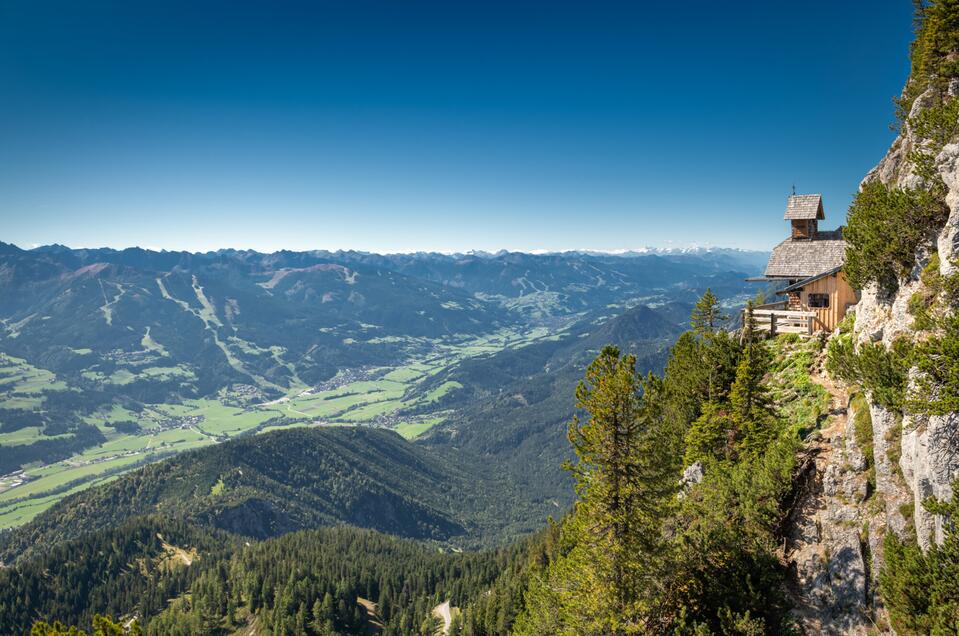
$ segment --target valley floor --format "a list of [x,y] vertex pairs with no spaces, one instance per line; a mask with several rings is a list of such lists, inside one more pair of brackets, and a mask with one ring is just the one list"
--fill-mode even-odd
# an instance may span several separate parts
[[[224,441],[240,436],[299,426],[372,426],[390,428],[410,440],[422,435],[449,416],[440,401],[447,393],[463,387],[457,382],[429,382],[461,360],[562,337],[561,330],[536,328],[523,331],[505,329],[478,337],[419,342],[418,347],[429,352],[412,355],[395,366],[343,370],[333,378],[315,387],[297,386],[279,400],[252,402],[249,397],[259,395],[255,387],[237,387],[214,398],[187,400],[177,404],[151,404],[137,414],[118,405],[84,419],[100,430],[107,441],[50,464],[38,462],[11,474],[0,476],[0,529],[23,525],[67,495],[111,480],[133,468],[180,452]],[[3,356],[5,374],[0,374],[0,405],[10,408],[21,395],[61,386],[53,373],[32,367],[21,360]],[[36,427],[0,434],[0,445],[30,444],[48,438]],[[135,421],[140,430],[132,433],[117,430],[112,423]]]

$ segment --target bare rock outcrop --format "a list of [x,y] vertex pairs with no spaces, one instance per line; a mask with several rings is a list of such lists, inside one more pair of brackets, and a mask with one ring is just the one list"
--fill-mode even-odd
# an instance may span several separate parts
[[[959,475],[959,416],[917,416],[906,412],[894,413],[872,402],[870,406],[874,431],[877,490],[885,501],[889,529],[903,536],[914,530],[921,546],[928,547],[930,540],[943,541],[942,521],[922,508],[922,501],[929,496],[949,498],[952,494],[951,484]],[[856,330],[859,342],[880,342],[889,348],[899,338],[915,339],[916,335],[912,318],[908,310],[909,300],[921,286],[920,273],[930,260],[929,247],[922,247],[916,255],[916,267],[892,294],[883,294],[873,285],[863,291],[856,309]],[[945,276],[959,272],[959,143],[946,144],[935,158],[934,164],[947,190],[945,200],[949,210],[948,219],[935,238],[935,246],[938,250],[940,274]],[[865,178],[864,183],[877,180],[890,187],[915,188],[923,185],[908,157],[913,149],[928,147],[928,143],[918,137],[906,123],[887,154]],[[935,96],[931,90],[917,98],[912,106],[911,117],[933,104]],[[902,514],[911,508],[911,520]],[[899,458],[896,466],[889,458]]]
[[902,457],[900,462],[904,478],[912,493],[913,497],[916,536],[921,546],[926,549],[932,540],[940,544],[944,539],[942,517],[928,513],[922,507],[922,503],[928,496],[948,501],[953,495],[951,484],[959,473],[959,414],[951,414],[943,416],[917,417],[913,416],[905,418],[901,444]]

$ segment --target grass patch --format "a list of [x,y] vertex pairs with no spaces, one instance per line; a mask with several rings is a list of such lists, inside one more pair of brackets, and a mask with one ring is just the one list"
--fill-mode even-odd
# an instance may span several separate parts
[[294,428],[312,427],[314,425],[308,422],[301,422],[292,422],[288,424],[280,424],[267,426],[259,430],[258,433],[262,434],[279,430],[284,430]]
[[42,407],[43,401],[43,397],[16,396],[0,401],[0,408],[14,410],[38,410]]
[[[55,374],[45,369],[35,367],[22,359],[0,353],[0,399],[7,397],[6,403],[24,396],[41,395],[43,391],[66,390],[68,386],[63,382],[57,380]],[[16,408],[15,406],[4,404],[2,408]]]
[[58,439],[72,437],[73,433],[67,433],[49,436],[42,433],[42,427],[36,426],[29,426],[10,432],[4,433],[0,433],[0,446],[14,446],[31,444],[37,441]]
[[360,422],[372,420],[379,416],[395,411],[405,405],[402,400],[386,400],[379,402],[375,402],[350,410],[339,417],[339,419],[349,422]]
[[461,383],[454,381],[447,381],[436,387],[422,396],[420,401],[429,403],[438,400],[453,390],[463,388]]
[[412,366],[396,368],[384,375],[382,379],[394,382],[405,383],[414,381],[422,377],[424,373],[423,370],[412,368]]
[[767,341],[772,354],[772,361],[768,378],[770,395],[781,418],[793,426],[797,426],[801,435],[806,435],[817,427],[823,415],[829,412],[831,397],[826,389],[812,381],[811,374],[820,346],[818,340],[804,340],[788,337],[794,334],[787,334]]
[[868,404],[864,394],[860,391],[853,394],[850,401],[850,405],[854,411],[854,418],[853,422],[855,442],[865,457],[867,465],[867,482],[868,488],[867,497],[876,489],[876,481],[873,430],[871,416]]
[[48,470],[26,471],[28,475],[38,477],[22,485],[0,493],[0,512],[2,512],[2,503],[55,489],[76,480],[96,475],[115,468],[120,468],[141,461],[143,457],[127,456],[106,461],[89,464],[73,466],[62,462],[55,465]]
[[125,421],[136,421],[140,418],[137,413],[124,408],[115,404],[108,409],[102,409],[91,415],[83,418],[86,423],[97,426],[100,430],[106,434],[116,433],[116,429],[107,425],[113,423]]
[[430,418],[413,422],[405,422],[396,426],[394,429],[400,435],[409,440],[415,439],[432,428],[439,423],[443,421],[443,418]]
[[142,370],[139,375],[146,378],[154,378],[163,381],[178,377],[188,379],[195,379],[196,377],[193,371],[184,365],[179,365],[174,367],[149,367]]
[[119,369],[110,375],[107,381],[112,384],[119,385],[126,385],[131,383],[136,379],[137,375],[125,369]]
[[145,350],[154,352],[165,357],[169,355],[166,349],[151,337],[151,327],[147,326],[143,337],[141,340],[141,345]]

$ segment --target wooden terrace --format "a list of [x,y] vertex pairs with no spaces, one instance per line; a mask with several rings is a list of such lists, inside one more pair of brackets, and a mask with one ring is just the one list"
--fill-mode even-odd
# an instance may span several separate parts
[[[811,336],[817,331],[823,330],[825,326],[820,320],[816,312],[812,311],[792,310],[787,309],[787,301],[783,301],[756,306],[753,310],[753,318],[756,328],[761,331],[766,331],[774,335],[782,333],[794,333],[807,337]],[[743,320],[746,321],[745,310],[743,310]]]

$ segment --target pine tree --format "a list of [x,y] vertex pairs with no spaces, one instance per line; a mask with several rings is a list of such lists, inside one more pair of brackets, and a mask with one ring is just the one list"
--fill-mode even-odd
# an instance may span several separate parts
[[692,312],[690,323],[692,331],[700,337],[704,337],[715,332],[719,327],[722,322],[728,318],[723,312],[718,299],[709,287],[697,302]]
[[464,627],[462,615],[459,613],[457,613],[452,616],[448,636],[462,636]]
[[305,603],[300,603],[295,615],[294,630],[295,634],[305,634],[308,621],[307,616],[308,612]]
[[726,331],[719,328],[722,322],[729,317],[723,312],[717,297],[708,288],[696,304],[691,314],[690,321],[692,334],[701,342],[702,366],[706,375],[706,400],[710,402],[719,402],[724,398],[732,378],[738,356],[738,347]]
[[879,577],[880,587],[884,601],[889,609],[893,624],[900,634],[956,634],[959,629],[959,520],[959,480],[952,482],[953,498],[947,502],[929,498],[923,504],[926,510],[941,517],[943,524],[944,536],[941,544],[933,544],[924,553],[914,540],[904,543],[893,533],[888,534],[885,541],[885,562]]
[[233,595],[229,594],[227,601],[226,612],[226,617],[227,625],[231,626],[235,625],[236,621],[236,603]]
[[768,350],[758,336],[755,325],[751,301],[747,306],[742,334],[743,348],[736,374],[729,396],[733,420],[739,430],[740,444],[745,452],[754,456],[764,450],[774,436],[768,391],[762,381],[769,369],[770,357]]
[[644,617],[655,600],[659,582],[654,571],[665,550],[660,530],[677,477],[673,450],[660,406],[664,393],[661,382],[652,376],[644,382],[636,376],[634,356],[621,356],[617,348],[606,347],[587,369],[585,378],[577,388],[577,407],[586,410],[590,417],[583,423],[576,417],[569,427],[569,437],[578,461],[566,465],[574,476],[579,502],[564,524],[562,541],[567,547],[565,554],[552,563],[545,577],[532,585],[527,596],[528,611],[517,623],[516,634],[546,633],[618,636],[644,632]]
[[[93,636],[143,636],[139,621],[135,620],[130,623],[129,627],[125,629],[123,625],[115,623],[108,617],[96,614],[92,620]],[[75,626],[64,626],[58,621],[51,625],[41,621],[36,623],[31,627],[30,636],[85,636],[85,631]]]
[[684,464],[689,465],[697,461],[733,459],[733,445],[735,441],[734,431],[735,427],[734,421],[727,406],[713,403],[707,403],[703,406],[701,415],[692,424],[685,438],[686,450]]
[[311,615],[310,627],[317,633],[321,632],[325,622],[326,622],[326,618],[321,601],[317,598],[312,606]]
[[676,418],[679,427],[685,428],[699,416],[702,403],[707,400],[709,392],[709,372],[703,361],[705,345],[690,332],[685,332],[677,340],[672,349],[665,369],[664,378],[667,388],[667,403],[672,417]]

